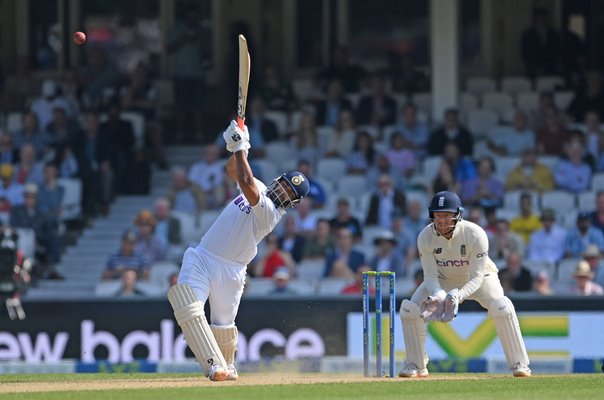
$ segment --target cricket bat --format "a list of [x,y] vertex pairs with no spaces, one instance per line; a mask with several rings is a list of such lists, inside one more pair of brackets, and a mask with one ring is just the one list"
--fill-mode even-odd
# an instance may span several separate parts
[[238,97],[237,122],[240,129],[244,128],[246,104],[247,98],[251,64],[250,56],[248,50],[247,42],[244,36],[240,34],[239,37],[239,74]]

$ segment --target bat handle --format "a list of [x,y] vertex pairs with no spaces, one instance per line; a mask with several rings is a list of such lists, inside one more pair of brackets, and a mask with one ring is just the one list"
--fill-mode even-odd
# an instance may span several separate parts
[[238,117],[237,122],[239,128],[243,130],[244,128],[244,123],[245,119],[240,117]]

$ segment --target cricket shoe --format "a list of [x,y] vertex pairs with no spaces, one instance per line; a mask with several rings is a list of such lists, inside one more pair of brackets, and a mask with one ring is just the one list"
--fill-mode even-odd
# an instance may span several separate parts
[[533,374],[532,373],[529,367],[520,363],[516,363],[512,369],[514,378],[515,377],[529,377]]
[[228,369],[228,376],[227,374],[226,380],[233,381],[238,380],[238,373],[234,365],[233,364],[229,364]]
[[399,372],[399,377],[408,378],[424,378],[429,376],[429,373],[426,367],[421,369],[414,363],[407,363],[405,367]]
[[226,380],[229,374],[229,370],[224,368],[219,365],[212,365],[208,373],[208,378],[212,381],[222,381]]

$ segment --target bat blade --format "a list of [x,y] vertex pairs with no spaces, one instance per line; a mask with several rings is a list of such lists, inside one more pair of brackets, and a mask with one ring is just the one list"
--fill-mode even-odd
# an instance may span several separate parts
[[239,127],[243,129],[245,119],[245,115],[247,98],[250,73],[251,63],[250,56],[248,50],[247,42],[244,36],[240,34],[239,37],[239,74],[238,97],[237,122]]

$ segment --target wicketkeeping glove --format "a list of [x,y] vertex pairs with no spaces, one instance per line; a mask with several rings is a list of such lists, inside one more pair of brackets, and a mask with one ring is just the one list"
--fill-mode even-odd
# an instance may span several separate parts
[[420,308],[421,316],[426,322],[441,321],[444,310],[444,302],[446,295],[445,291],[441,289],[434,294],[428,297],[425,301],[421,303]]
[[458,289],[456,288],[447,293],[444,304],[444,310],[442,318],[442,322],[449,322],[453,320],[457,316],[459,304],[461,300],[461,296]]
[[243,130],[240,129],[235,121],[231,121],[228,127],[223,133],[223,137],[226,143],[226,148],[228,151],[233,153],[242,150],[246,151],[251,147],[249,141],[249,131],[246,125]]

